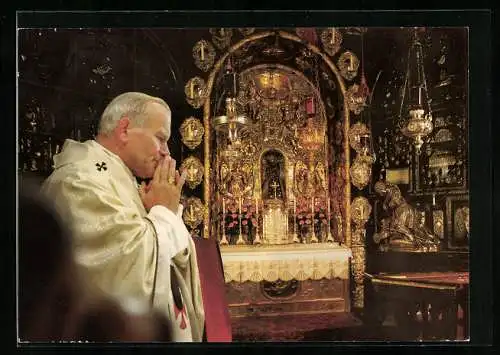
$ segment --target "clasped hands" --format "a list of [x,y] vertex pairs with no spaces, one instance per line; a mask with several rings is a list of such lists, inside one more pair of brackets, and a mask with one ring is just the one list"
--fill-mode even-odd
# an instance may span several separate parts
[[139,193],[144,206],[148,212],[154,205],[161,205],[169,209],[175,214],[177,214],[181,193],[181,191],[186,179],[186,171],[184,171],[180,174],[176,169],[176,161],[168,155],[163,160],[159,162],[152,179],[147,185],[144,181],[139,188]]

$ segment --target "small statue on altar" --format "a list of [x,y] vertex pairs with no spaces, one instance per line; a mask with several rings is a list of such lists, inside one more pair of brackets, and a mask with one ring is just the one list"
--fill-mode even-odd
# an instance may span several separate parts
[[281,153],[273,151],[268,151],[262,158],[262,195],[264,200],[269,199],[275,199],[286,200],[286,193],[284,161],[283,155]]
[[425,226],[420,226],[417,211],[404,199],[398,186],[393,184],[382,181],[378,181],[375,185],[375,192],[384,198],[383,208],[390,213],[390,217],[382,219],[380,231],[373,236],[374,240],[383,250],[418,251],[436,251],[439,244],[439,238],[431,233]]

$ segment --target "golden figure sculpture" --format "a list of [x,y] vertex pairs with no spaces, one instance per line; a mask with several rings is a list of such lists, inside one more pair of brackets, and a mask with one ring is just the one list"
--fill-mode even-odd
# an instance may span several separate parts
[[390,211],[390,217],[382,219],[381,224],[381,230],[373,236],[375,242],[380,245],[382,250],[433,251],[437,251],[439,243],[439,238],[434,235],[423,226],[419,225],[418,213],[403,197],[400,190],[396,185],[382,181],[378,181],[375,185],[375,192],[384,198],[383,209]]
[[317,191],[320,192],[327,191],[327,184],[326,171],[325,166],[323,162],[318,162],[315,169],[316,187]]
[[295,169],[295,183],[296,191],[300,194],[305,194],[307,191],[308,169],[304,162],[299,160],[296,164]]

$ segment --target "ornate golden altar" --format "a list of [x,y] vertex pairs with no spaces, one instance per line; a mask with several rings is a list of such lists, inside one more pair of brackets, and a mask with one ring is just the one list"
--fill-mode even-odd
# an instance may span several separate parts
[[[218,239],[226,269],[231,270],[233,263],[228,260],[236,256],[249,259],[273,256],[268,269],[282,276],[275,280],[245,281],[230,278],[230,296],[240,286],[250,284],[254,289],[267,282],[270,289],[294,287],[296,280],[305,291],[307,283],[318,282],[318,292],[328,289],[323,283],[340,282],[336,287],[343,291],[329,294],[343,300],[336,309],[349,310],[348,277],[334,277],[334,270],[330,267],[331,276],[319,278],[295,276],[289,280],[283,280],[293,274],[294,267],[307,261],[306,254],[314,261],[317,256],[343,251],[342,270],[350,269],[355,281],[354,303],[358,308],[363,306],[364,226],[372,208],[361,198],[351,202],[351,180],[358,189],[365,187],[371,174],[371,158],[367,155],[365,126],[357,123],[351,131],[350,114],[360,114],[367,98],[366,82],[346,87],[346,80],[351,80],[358,75],[359,61],[353,52],[346,51],[341,54],[336,65],[331,57],[341,50],[342,36],[338,29],[330,28],[321,33],[322,48],[306,41],[298,35],[283,31],[260,31],[254,34],[252,29],[240,29],[243,39],[230,46],[232,31],[228,29],[211,29],[213,42],[219,49],[228,48],[218,59],[211,42],[200,40],[193,49],[195,64],[209,75],[206,80],[197,76],[188,80],[185,89],[186,99],[195,108],[203,108],[203,124],[194,117],[187,118],[181,129],[184,144],[190,148],[203,147],[203,161],[189,157],[187,184],[193,189],[202,184],[204,201],[196,197],[187,198],[184,219],[194,235]],[[282,271],[274,270],[291,249],[306,259],[284,264]],[[285,48],[293,48],[294,55],[284,59]],[[351,169],[351,149],[358,154]],[[257,52],[266,57],[264,61],[255,60]],[[237,264],[251,269],[255,263]]]
[[230,313],[232,317],[241,317],[259,315],[271,316],[279,314],[304,314],[346,312],[350,311],[349,282],[349,261],[351,254],[349,249],[330,244],[289,244],[285,246],[264,246],[254,247],[226,246],[221,249]]

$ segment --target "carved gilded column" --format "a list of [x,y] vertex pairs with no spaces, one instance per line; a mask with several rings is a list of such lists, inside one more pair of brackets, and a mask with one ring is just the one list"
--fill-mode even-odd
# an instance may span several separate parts
[[354,224],[351,236],[352,266],[352,270],[354,281],[353,303],[355,308],[364,308],[364,278],[366,255],[365,240],[366,232],[365,225],[368,220],[372,210],[371,205],[365,197],[357,197],[353,199],[351,206],[351,219]]

